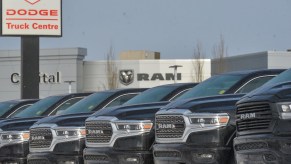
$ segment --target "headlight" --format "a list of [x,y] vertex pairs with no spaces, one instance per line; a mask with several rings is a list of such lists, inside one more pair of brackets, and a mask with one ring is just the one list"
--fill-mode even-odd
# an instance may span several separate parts
[[226,113],[192,113],[194,114],[187,115],[191,124],[201,125],[199,126],[203,127],[218,126],[220,126],[219,127],[228,125],[229,119],[229,115]]
[[281,110],[281,112],[286,112],[284,113],[289,112],[291,112],[291,103],[289,104],[281,104],[279,105]]
[[128,120],[124,121],[120,120],[121,121],[116,121],[115,123],[117,130],[122,131],[143,131],[141,132],[150,131],[152,129],[153,123],[149,120],[144,121],[134,120]]
[[78,129],[55,129],[56,133],[57,136],[64,137],[85,137],[86,135],[86,133],[85,128],[80,128]]
[[282,119],[291,119],[291,102],[286,102],[282,103],[279,103],[277,104],[279,109],[280,117]]
[[12,141],[16,140],[27,141],[29,140],[30,134],[28,131],[25,131],[21,132],[1,132],[1,139],[4,141],[8,141],[6,140]]

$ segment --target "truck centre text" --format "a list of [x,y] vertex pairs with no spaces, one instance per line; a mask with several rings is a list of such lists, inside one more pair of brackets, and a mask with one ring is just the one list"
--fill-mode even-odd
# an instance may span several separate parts
[[10,23],[6,23],[8,29],[44,29],[49,30],[51,29],[55,30],[59,29],[59,26],[54,24],[41,24],[35,23],[31,24],[31,28],[30,25],[26,23],[22,24],[16,24]]

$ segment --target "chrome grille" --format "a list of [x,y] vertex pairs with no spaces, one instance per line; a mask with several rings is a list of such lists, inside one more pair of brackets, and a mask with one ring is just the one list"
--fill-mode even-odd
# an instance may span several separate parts
[[183,135],[185,128],[185,123],[184,119],[182,115],[156,115],[156,137],[159,138],[181,138]]
[[[257,130],[264,130],[269,128],[272,120],[272,112],[269,104],[264,102],[258,102],[256,103],[250,103],[238,104],[237,107],[237,111],[236,115],[237,121],[237,129],[240,133],[242,131]],[[250,118],[242,118],[247,116],[249,115],[247,114],[252,115],[256,117]]]
[[112,130],[113,132],[111,125],[108,121],[89,121],[91,122],[86,122],[86,140],[87,142],[96,143],[106,143],[110,142],[112,135]]
[[52,142],[53,137],[52,134],[51,130],[48,128],[34,128],[30,130],[30,137],[29,144],[30,148],[49,148]]

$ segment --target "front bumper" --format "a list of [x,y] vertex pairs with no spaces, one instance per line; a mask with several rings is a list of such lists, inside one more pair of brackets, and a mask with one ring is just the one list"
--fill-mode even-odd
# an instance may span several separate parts
[[8,145],[6,145],[0,148],[0,163],[12,163],[25,164],[27,159],[26,157],[29,151],[28,142],[21,142],[23,143],[19,143]]
[[213,147],[207,148],[203,147],[199,148],[196,146],[191,146],[183,144],[155,144],[153,148],[154,162],[156,164],[197,164],[206,164],[204,163],[211,164],[227,164],[231,160],[231,156],[230,153],[232,153],[231,148],[225,147]]
[[38,163],[45,164],[83,164],[83,159],[82,155],[65,155],[55,154],[47,152],[43,152],[45,153],[34,153],[28,154],[27,158],[28,164],[40,164]]
[[101,147],[99,148],[85,148],[83,153],[84,155],[84,163],[89,164],[138,164],[151,164],[153,163],[153,159],[151,151],[128,151],[120,150],[120,151],[105,147]]
[[235,138],[234,141],[235,158],[236,158],[238,164],[248,164],[252,163],[267,164],[290,164],[291,162],[291,136],[287,137],[280,137],[274,136],[270,134],[271,135],[261,135],[243,136]]

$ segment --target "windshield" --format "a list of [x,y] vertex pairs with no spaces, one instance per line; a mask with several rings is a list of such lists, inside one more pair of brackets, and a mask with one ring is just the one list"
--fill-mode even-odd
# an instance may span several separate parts
[[126,105],[139,104],[143,103],[156,102],[162,101],[167,95],[177,88],[175,87],[168,86],[165,86],[161,87],[155,87],[147,90],[134,97],[128,101],[123,104]]
[[266,83],[265,85],[271,85],[280,83],[284,82],[291,81],[291,69],[289,69],[285,71],[275,77]]
[[23,118],[28,117],[32,117],[41,116],[44,112],[61,99],[64,97],[62,96],[52,96],[45,98],[37,102],[31,106],[27,108],[13,116],[14,117],[19,117]]
[[8,101],[4,101],[6,102],[1,102],[0,105],[0,118],[2,116],[8,111],[14,107],[17,103],[18,102]]
[[193,88],[188,91],[176,99],[177,100],[185,99],[190,98],[201,97],[214,95],[223,94],[228,90],[235,84],[245,76],[246,75],[240,74],[242,75],[219,75],[213,76],[210,78],[200,83]]
[[62,114],[67,114],[80,113],[84,113],[93,111],[96,107],[106,100],[106,99],[112,95],[113,95],[114,92],[98,92],[86,97],[78,102],[72,106],[61,112],[57,113],[57,115]]

